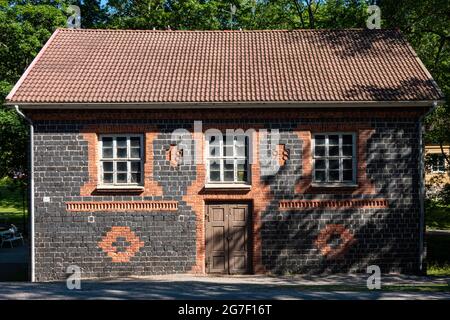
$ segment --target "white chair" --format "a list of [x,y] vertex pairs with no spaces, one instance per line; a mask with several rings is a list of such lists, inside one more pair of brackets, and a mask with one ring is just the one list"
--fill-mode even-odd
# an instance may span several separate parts
[[10,229],[9,230],[10,232],[6,234],[3,234],[1,238],[1,246],[2,248],[5,242],[9,242],[12,249],[13,247],[13,242],[19,240],[23,241],[22,242],[22,245],[24,245],[24,240],[22,235],[18,230],[16,226],[12,224]]

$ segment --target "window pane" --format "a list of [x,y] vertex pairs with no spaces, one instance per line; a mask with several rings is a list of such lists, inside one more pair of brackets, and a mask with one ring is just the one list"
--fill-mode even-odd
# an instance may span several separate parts
[[343,135],[343,145],[352,145],[353,143],[353,136],[351,135]]
[[117,171],[120,172],[127,172],[127,162],[117,162]]
[[337,135],[330,135],[329,138],[329,146],[339,146],[339,136]]
[[329,154],[330,158],[332,156],[339,156],[339,146],[330,146],[329,149]]
[[131,182],[134,183],[141,183],[141,173],[132,173],[131,176]]
[[334,182],[339,181],[339,170],[330,170],[329,173],[329,180],[330,182]]
[[210,171],[210,181],[220,181],[220,172],[218,171]]
[[233,145],[229,146],[225,146],[224,144],[223,152],[223,156],[230,157],[232,157],[234,153],[233,149]]
[[343,173],[343,180],[346,181],[353,181],[353,171],[351,170],[344,170]]
[[238,162],[237,165],[237,180],[241,182],[243,181],[247,181],[247,162]]
[[127,183],[127,174],[125,173],[118,173],[117,176],[117,183]]
[[238,146],[245,146],[247,138],[245,135],[238,135],[240,136],[236,136],[235,141],[235,145]]
[[111,148],[107,148],[103,147],[102,156],[104,158],[112,158],[113,156],[113,149]]
[[339,160],[329,160],[329,169],[332,170],[339,170]]
[[325,164],[325,160],[316,160],[315,164],[315,168],[318,169],[324,169],[326,168]]
[[245,157],[246,155],[246,147],[244,146],[237,146],[236,149],[236,156],[241,157]]
[[224,174],[224,181],[234,181],[234,171],[225,171]]
[[103,137],[102,139],[102,143],[103,147],[107,147],[112,148],[113,146],[113,141],[112,137]]
[[127,138],[125,137],[118,137],[116,140],[117,145],[118,149],[119,147],[123,147],[126,148],[127,146]]
[[142,170],[140,169],[141,163],[138,161],[134,161],[132,162],[131,163],[131,171],[134,172],[139,172]]
[[126,158],[127,156],[127,149],[125,148],[118,148],[117,151],[117,157],[120,158]]
[[140,148],[131,148],[131,150],[130,154],[131,158],[140,158]]
[[224,162],[224,170],[227,171],[234,171],[234,164],[233,162],[225,161]]
[[220,171],[220,162],[216,161],[211,161],[210,164],[210,171]]
[[343,156],[352,156],[353,154],[353,148],[350,144],[350,146],[343,146]]
[[220,155],[220,150],[219,146],[211,146],[210,144],[209,149],[209,153],[211,157],[219,157]]
[[113,182],[113,174],[111,173],[104,173],[103,176],[103,183],[106,184],[112,184]]
[[320,146],[316,146],[315,149],[315,155],[318,156],[325,156],[325,147],[322,146],[318,147]]
[[325,145],[325,136],[323,135],[316,135],[315,138],[315,145]]
[[225,145],[232,146],[234,143],[235,137],[233,136],[225,136],[224,139],[223,145]]
[[346,170],[351,170],[352,168],[352,160],[350,159],[344,159],[343,162],[343,169]]
[[316,170],[315,173],[315,181],[320,182],[325,182],[325,171],[320,170]]
[[247,171],[238,171],[237,176],[237,180],[240,182],[246,182],[247,180]]
[[140,138],[138,137],[131,137],[130,140],[130,145],[131,147],[135,147],[139,148],[140,146]]
[[103,171],[106,172],[113,172],[113,162],[103,162]]

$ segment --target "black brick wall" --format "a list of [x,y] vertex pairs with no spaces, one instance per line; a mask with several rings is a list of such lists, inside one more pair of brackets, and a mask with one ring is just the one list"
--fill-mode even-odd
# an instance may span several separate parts
[[[36,279],[40,281],[66,278],[65,271],[70,264],[81,266],[83,277],[101,277],[189,272],[195,263],[196,253],[195,212],[181,200],[188,187],[196,178],[195,165],[183,165],[176,169],[170,166],[165,153],[170,144],[170,134],[175,129],[181,128],[192,129],[194,121],[150,120],[117,120],[110,121],[35,121],[35,203]],[[224,118],[220,121],[205,120],[203,124],[235,123],[238,128],[240,124],[261,125],[268,129],[280,129],[282,141],[290,151],[290,158],[276,176],[264,179],[270,184],[274,199],[262,214],[262,243],[263,263],[267,271],[276,273],[297,272],[331,272],[364,271],[368,264],[379,264],[383,271],[417,272],[419,267],[419,214],[418,134],[416,121],[404,119],[353,119],[371,123],[376,132],[368,142],[367,175],[375,184],[378,195],[295,194],[294,187],[301,174],[302,142],[293,131],[300,123],[348,122],[348,119],[302,120],[303,119],[251,121]],[[102,196],[80,197],[80,187],[88,181],[88,147],[80,132],[88,124],[156,125],[160,132],[154,143],[154,179],[162,186],[164,195],[160,197],[144,197],[144,200],[179,200],[179,212],[115,212],[75,213],[66,211],[65,206],[66,201],[110,201],[143,200],[138,196]],[[315,209],[299,211],[278,211],[278,201],[293,199],[344,199],[361,197],[376,198],[382,197],[389,200],[390,209],[352,209],[337,211]],[[115,263],[98,247],[98,243],[112,226],[128,226],[146,245],[127,263]],[[313,242],[322,228],[328,223],[343,224],[353,232],[357,241],[342,259],[328,260],[321,256]],[[90,215],[95,216],[95,223],[87,222]],[[50,202],[44,204],[43,197],[50,197]]]

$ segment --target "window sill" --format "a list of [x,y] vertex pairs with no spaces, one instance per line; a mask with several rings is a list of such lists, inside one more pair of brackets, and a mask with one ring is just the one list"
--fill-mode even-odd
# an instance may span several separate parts
[[314,183],[310,185],[312,186],[310,187],[317,188],[357,188],[358,186],[358,184],[350,183],[340,183],[336,184],[324,183],[323,184],[319,183]]
[[96,193],[139,193],[145,190],[143,186],[98,186],[95,190]]
[[249,190],[251,189],[251,185],[249,184],[225,184],[217,183],[213,184],[209,183],[204,186],[205,189],[210,190],[228,190],[232,189],[233,190]]

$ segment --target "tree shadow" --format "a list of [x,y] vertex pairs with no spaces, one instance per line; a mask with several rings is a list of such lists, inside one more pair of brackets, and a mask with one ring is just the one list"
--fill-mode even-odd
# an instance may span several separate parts
[[[271,185],[278,186],[272,192],[277,197],[262,214],[262,237],[263,263],[268,271],[275,274],[321,274],[359,272],[365,273],[368,265],[378,265],[383,273],[396,272],[411,274],[420,273],[419,220],[420,215],[419,190],[419,152],[417,122],[413,120],[387,120],[386,119],[366,119],[374,125],[375,132],[368,141],[367,148],[366,174],[375,186],[376,193],[363,195],[334,193],[296,194],[294,190],[295,183],[285,185],[284,191],[280,192],[279,180],[286,176],[296,176],[298,181],[302,175],[302,164],[301,157],[288,160],[287,164],[276,176],[271,178]],[[352,208],[348,209],[312,208],[279,211],[278,204],[279,200],[311,199],[374,199],[376,198],[388,199],[389,208],[384,209]],[[342,225],[353,234],[356,241],[337,257],[329,257],[321,253],[316,243],[319,233],[328,225]],[[301,150],[302,141],[291,136],[287,147]],[[342,119],[333,119],[332,114],[316,121],[321,122],[346,122]]]

